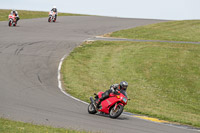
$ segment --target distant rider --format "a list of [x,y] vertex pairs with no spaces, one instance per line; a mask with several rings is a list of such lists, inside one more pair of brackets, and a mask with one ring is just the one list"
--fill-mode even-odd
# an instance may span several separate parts
[[118,94],[118,91],[123,90],[127,91],[126,90],[128,86],[128,83],[126,81],[122,81],[122,82],[119,83],[121,84],[115,84],[111,85],[109,90],[108,90],[103,93],[101,98],[97,101],[96,106],[98,109],[99,107],[99,106],[103,100],[107,99],[108,97],[109,99],[109,94],[111,93]]
[[14,9],[11,11],[11,15],[14,15],[16,18],[16,24],[19,19],[20,19],[19,16],[18,12]]
[[57,16],[58,14],[56,6],[52,6],[54,7],[50,10],[53,11],[55,14],[55,19],[57,19]]

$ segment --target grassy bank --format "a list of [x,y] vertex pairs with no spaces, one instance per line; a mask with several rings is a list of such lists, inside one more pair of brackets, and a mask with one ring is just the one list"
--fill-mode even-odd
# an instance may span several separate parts
[[43,126],[28,124],[29,123],[17,122],[1,118],[0,119],[0,133],[87,133],[89,132],[82,131],[78,131],[72,130],[61,128],[54,128],[47,126]]
[[[17,10],[19,14],[21,20],[22,19],[26,19],[37,18],[48,17],[48,12],[38,11],[33,11],[21,10]],[[0,9],[0,21],[6,21],[8,20],[8,16],[11,11],[12,10],[8,10]],[[84,15],[77,14],[63,13],[59,13],[58,16],[82,16]]]
[[160,40],[179,41],[191,41],[200,42],[200,20],[188,20],[186,21],[173,21],[160,23],[143,26],[125,30],[118,31],[111,34],[110,36],[113,37],[127,38],[134,39],[154,40]]
[[125,80],[129,83],[128,94],[131,99],[125,109],[130,112],[152,116],[166,120],[177,122],[200,127],[199,119],[200,120],[200,77],[200,45],[184,44],[176,44],[153,42],[115,42],[97,41],[90,44],[84,45],[75,49],[64,61],[62,68],[63,83],[66,89],[66,91],[74,96],[83,100],[89,102],[89,97],[94,95],[92,94],[101,90],[106,91],[112,83],[118,83],[123,80]]

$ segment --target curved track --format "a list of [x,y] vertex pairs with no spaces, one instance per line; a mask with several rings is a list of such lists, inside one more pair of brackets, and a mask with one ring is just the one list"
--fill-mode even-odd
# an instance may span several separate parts
[[0,117],[4,117],[10,119],[39,124],[50,125],[56,127],[62,127],[78,129],[82,129],[90,131],[113,132],[117,133],[122,132],[131,133],[129,132],[142,133],[191,133],[195,131],[169,126],[138,119],[123,115],[118,118],[120,119],[112,119],[97,115],[89,115],[87,112],[87,105],[70,98],[66,96],[59,90],[57,80],[57,71],[59,62],[63,55],[68,54],[77,46],[86,39],[98,35],[118,30],[152,23],[161,22],[160,20],[129,19],[87,16],[73,16],[69,17],[59,17],[57,23],[48,23],[46,18],[38,19],[20,20],[17,27],[8,27],[6,22],[0,22]]

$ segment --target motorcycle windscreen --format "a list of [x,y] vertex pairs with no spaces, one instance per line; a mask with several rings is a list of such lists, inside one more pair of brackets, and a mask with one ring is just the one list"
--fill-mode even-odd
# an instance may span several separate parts
[[126,91],[124,90],[120,90],[120,94],[121,93],[127,98],[128,97]]

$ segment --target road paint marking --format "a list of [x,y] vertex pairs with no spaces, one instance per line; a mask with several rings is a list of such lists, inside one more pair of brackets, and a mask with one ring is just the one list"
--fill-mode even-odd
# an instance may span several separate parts
[[89,104],[88,103],[81,100],[72,96],[65,91],[62,86],[61,79],[61,74],[60,73],[62,65],[64,60],[67,56],[69,54],[67,54],[63,56],[60,61],[58,68],[58,87],[61,91],[61,92],[67,96],[72,98],[72,99],[76,100],[85,104]]
[[147,120],[155,122],[164,123],[170,123],[168,121],[160,120],[156,118],[153,118],[145,116],[141,116],[133,115],[135,116],[131,115],[134,117],[135,117]]

